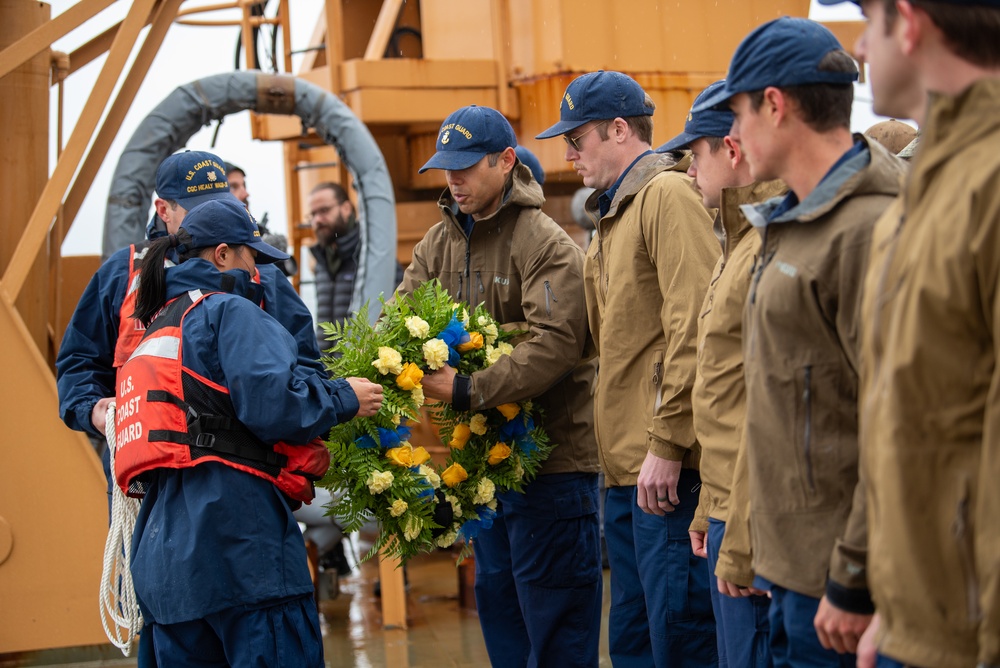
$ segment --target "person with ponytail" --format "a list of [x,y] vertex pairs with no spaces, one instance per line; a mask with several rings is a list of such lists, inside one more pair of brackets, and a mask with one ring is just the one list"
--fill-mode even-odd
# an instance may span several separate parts
[[[160,665],[198,665],[323,666],[322,641],[302,537],[291,510],[312,499],[314,481],[324,474],[330,458],[320,439],[337,422],[376,413],[382,403],[381,387],[363,378],[330,379],[325,372],[299,362],[295,338],[260,307],[262,287],[252,281],[256,266],[289,257],[262,241],[254,219],[234,196],[202,203],[189,211],[177,231],[150,243],[142,268],[133,317],[145,328],[144,336],[117,374],[115,481],[127,495],[142,499],[132,541],[131,570],[138,601]],[[168,253],[176,256],[177,266],[164,267]]]

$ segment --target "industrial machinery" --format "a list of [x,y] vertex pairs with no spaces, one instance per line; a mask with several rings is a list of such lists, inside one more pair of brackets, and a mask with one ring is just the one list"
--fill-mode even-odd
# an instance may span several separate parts
[[[563,156],[563,142],[536,142],[532,137],[556,120],[561,93],[577,74],[598,69],[616,69],[633,75],[655,100],[657,137],[663,140],[680,130],[694,95],[724,73],[735,44],[754,26],[783,14],[806,16],[809,0],[680,0],[669,3],[645,0],[326,0],[310,44],[290,44],[289,15],[298,3],[284,0],[266,17],[265,2],[230,0],[224,4],[193,6],[181,0],[131,0],[125,17],[70,54],[52,52],[52,43],[83,25],[116,0],[82,0],[53,19],[45,2],[0,0],[0,202],[4,203],[0,234],[0,413],[4,427],[0,473],[0,655],[106,643],[98,613],[97,596],[107,519],[104,476],[89,441],[59,421],[53,363],[64,329],[84,286],[99,264],[99,257],[61,257],[60,248],[100,167],[119,128],[165,37],[173,22],[219,22],[195,16],[226,8],[239,10],[244,46],[253,43],[255,31],[272,29],[282,42],[278,69],[339,98],[367,128],[384,158],[397,223],[384,252],[407,264],[413,246],[438,218],[435,202],[445,184],[439,169],[418,175],[417,168],[432,154],[439,123],[452,111],[466,104],[490,105],[504,113],[547,171],[545,210],[582,243],[587,233],[573,224],[569,204],[581,183]],[[311,239],[308,227],[301,224],[305,194],[319,180],[350,181],[360,173],[350,155],[341,156],[322,131],[293,110],[258,100],[250,102],[253,139],[282,142],[290,243],[297,251]],[[50,89],[106,53],[101,73],[68,139],[62,138],[62,104],[50,110]],[[848,46],[859,25],[831,25]],[[290,72],[292,50],[308,52],[298,73]],[[247,70],[259,69],[253,49],[243,48]],[[55,165],[49,165],[50,144],[59,152]],[[56,136],[50,137],[50,116],[56,119]]]

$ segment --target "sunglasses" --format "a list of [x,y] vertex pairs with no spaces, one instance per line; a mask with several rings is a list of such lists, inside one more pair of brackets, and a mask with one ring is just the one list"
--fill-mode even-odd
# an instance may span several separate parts
[[567,134],[562,135],[565,142],[575,150],[579,152],[581,150],[579,142],[583,137],[592,132],[603,125],[605,125],[610,121],[605,120],[592,127],[592,128],[574,137],[570,136]]

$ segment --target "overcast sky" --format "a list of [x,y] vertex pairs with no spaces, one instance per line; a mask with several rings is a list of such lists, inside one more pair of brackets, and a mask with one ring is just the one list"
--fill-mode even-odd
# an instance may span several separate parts
[[[63,246],[65,255],[100,254],[106,196],[117,159],[139,122],[168,94],[178,86],[206,76],[233,70],[238,31],[237,27],[198,27],[173,25],[142,86]],[[282,150],[280,142],[258,142],[250,140],[249,113],[227,116],[222,125],[214,148],[210,145],[217,125],[213,124],[193,136],[188,145],[190,149],[212,151],[246,170],[251,209],[258,217],[269,211],[271,230],[279,232],[285,231],[285,197]],[[100,58],[72,76],[65,85],[64,141],[68,141],[71,131],[96,80],[105,58]],[[54,49],[70,52],[124,17],[130,3],[119,1],[55,45]],[[323,4],[322,0],[292,0],[292,45],[295,50],[307,46]],[[822,8],[813,0],[810,17],[819,20],[851,20],[860,18],[860,11],[851,3]],[[852,127],[861,132],[878,120],[870,111],[870,91],[859,84]],[[51,0],[53,17],[75,4],[71,0]],[[229,10],[208,15],[204,18],[238,18],[240,12]],[[56,136],[55,125],[56,93],[53,87],[51,107],[53,145]],[[55,149],[51,146],[50,171],[55,167]],[[212,2],[185,2],[185,8]],[[297,71],[301,57],[293,59],[293,71]],[[271,2],[267,13],[272,16],[276,3]]]

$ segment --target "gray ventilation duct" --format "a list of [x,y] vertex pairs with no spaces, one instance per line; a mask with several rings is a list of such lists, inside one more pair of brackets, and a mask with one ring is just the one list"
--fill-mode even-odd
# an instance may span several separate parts
[[312,128],[328,144],[334,146],[352,176],[359,195],[359,219],[361,227],[361,252],[351,307],[354,311],[370,300],[372,318],[381,311],[376,306],[380,294],[390,295],[395,288],[396,217],[393,189],[384,158],[369,130],[337,96],[315,85],[288,75],[271,75],[258,72],[234,72],[211,76],[178,87],[141,122],[122,154],[114,172],[106,212],[103,241],[103,254],[106,259],[117,249],[143,240],[154,187],[156,170],[161,161],[183,147],[196,132],[213,121],[246,110],[299,116],[305,128]]

